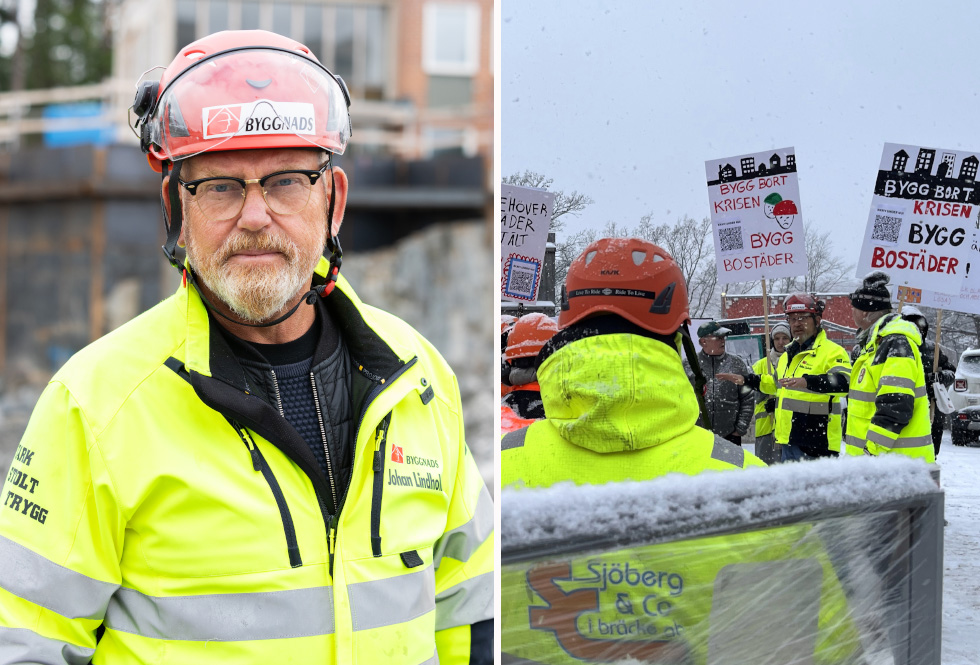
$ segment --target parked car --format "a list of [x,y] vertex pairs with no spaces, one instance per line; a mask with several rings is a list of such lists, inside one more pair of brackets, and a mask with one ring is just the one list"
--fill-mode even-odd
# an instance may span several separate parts
[[980,443],[980,349],[969,349],[962,353],[956,370],[954,383],[949,394],[956,410],[950,414],[952,444],[957,445],[966,445]]

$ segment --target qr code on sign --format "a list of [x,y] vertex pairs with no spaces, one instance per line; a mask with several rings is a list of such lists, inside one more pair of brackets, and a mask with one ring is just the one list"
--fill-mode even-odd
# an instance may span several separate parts
[[536,299],[538,282],[540,274],[540,262],[534,258],[518,256],[514,255],[508,258],[504,273],[503,295],[519,299],[532,301]]
[[719,236],[719,244],[722,252],[727,252],[740,251],[744,250],[742,230],[741,225],[728,228],[721,228],[718,230]]
[[876,213],[874,217],[872,236],[873,241],[891,244],[897,244],[898,242],[901,228],[902,218],[898,216]]

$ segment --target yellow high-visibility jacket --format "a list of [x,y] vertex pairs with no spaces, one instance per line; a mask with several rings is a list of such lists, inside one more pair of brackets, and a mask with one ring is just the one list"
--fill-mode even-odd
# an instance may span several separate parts
[[708,469],[722,470],[766,465],[752,454],[697,426],[698,402],[684,371],[678,351],[661,342],[638,335],[621,333],[592,336],[565,345],[545,360],[537,371],[547,418],[502,438],[501,463],[501,485],[548,486],[556,482],[572,480],[579,484],[596,484],[627,479],[643,480],[676,471],[693,475]]
[[[846,394],[847,381],[851,374],[851,367],[847,352],[839,345],[828,339],[824,330],[819,329],[811,346],[794,354],[790,361],[790,348],[780,358],[775,377],[769,374],[760,375],[760,389],[765,393],[778,395],[778,401],[775,416],[775,439],[778,444],[794,443],[802,446],[805,452],[808,445],[825,446],[832,451],[840,451],[842,435],[840,398]],[[776,379],[832,374],[842,375],[845,380],[841,382],[845,389],[840,392],[819,392],[805,388],[797,390],[777,386]]]
[[[767,412],[765,407],[768,400],[769,396],[758,391],[756,393],[756,404],[754,408],[755,437],[758,438],[773,433],[775,416],[774,412]],[[752,365],[752,373],[759,376],[775,374],[776,366],[771,364],[767,357],[762,357]]]
[[[4,485],[0,521],[0,652],[1,662],[102,663],[468,663],[472,625],[493,618],[493,504],[465,443],[456,378],[438,352],[402,320],[361,303],[342,277],[333,293],[318,303],[336,320],[353,362],[351,385],[355,431],[351,479],[346,494],[338,487],[339,515],[329,511],[331,489],[304,441],[273,405],[250,390],[235,357],[222,354],[219,336],[195,288],[181,287],[175,295],[75,355],[52,379],[37,405]],[[106,628],[97,645],[96,628]]]
[[923,459],[928,463],[935,463],[935,454],[931,434],[928,399],[919,347],[921,336],[916,326],[892,313],[881,318],[869,330],[868,340],[854,364],[849,394],[846,440],[846,453],[850,455],[896,453]]

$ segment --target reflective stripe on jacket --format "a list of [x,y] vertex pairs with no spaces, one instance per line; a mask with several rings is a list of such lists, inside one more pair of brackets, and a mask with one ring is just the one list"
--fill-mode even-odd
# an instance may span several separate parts
[[820,375],[835,373],[850,377],[851,367],[847,353],[842,347],[828,339],[824,330],[819,329],[810,347],[794,354],[791,361],[789,352],[783,354],[780,359],[775,378],[768,375],[762,376],[760,384],[763,391],[769,394],[777,394],[775,437],[778,444],[792,443],[803,447],[805,453],[808,446],[839,451],[841,444],[841,412],[840,399],[845,393],[816,392],[806,389],[777,388],[776,379]]
[[[468,663],[471,624],[493,618],[493,504],[465,443],[456,379],[438,352],[404,322],[360,302],[342,277],[326,301],[354,361],[355,442],[351,483],[338,516],[327,512],[326,483],[310,452],[287,445],[299,436],[274,407],[240,386],[244,374],[229,371],[238,361],[214,355],[218,336],[195,289],[183,287],[172,297],[76,354],[53,378],[36,407],[3,490],[6,501],[0,515],[0,645],[21,644],[21,651],[0,647],[0,663],[13,658],[52,663],[189,663],[193,662]],[[101,623],[107,629],[96,646],[95,630]]]
[[896,453],[924,459],[929,463],[935,462],[927,393],[919,348],[921,337],[915,325],[892,314],[879,319],[870,330],[868,340],[854,366],[848,401],[846,452],[850,455]]
[[537,372],[547,418],[503,437],[501,455],[501,485],[547,486],[568,479],[580,484],[599,484],[616,480],[643,480],[676,471],[693,475],[707,469],[729,469],[765,465],[759,458],[697,426],[698,405],[677,351],[656,340],[633,334],[610,334],[587,337],[564,346],[547,358]]

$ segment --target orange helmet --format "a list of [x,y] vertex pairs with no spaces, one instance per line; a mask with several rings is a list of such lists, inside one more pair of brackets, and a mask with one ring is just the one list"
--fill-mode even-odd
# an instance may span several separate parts
[[224,31],[207,36],[184,47],[165,70],[159,82],[145,80],[139,85],[134,105],[142,147],[155,171],[161,171],[163,162],[175,162],[209,150],[232,150],[274,148],[319,148],[335,154],[343,154],[350,135],[349,94],[343,81],[323,67],[307,47],[291,39],[266,31]]
[[605,312],[618,315],[647,330],[664,335],[674,334],[685,323],[690,324],[689,306],[685,282],[679,266],[667,252],[651,242],[636,238],[603,238],[592,243],[570,265],[562,292],[561,307],[558,322],[560,328],[564,328],[591,315]]
[[504,314],[500,316],[501,326],[501,334],[507,333],[512,330],[517,320],[517,317],[508,314]]
[[505,353],[505,360],[509,363],[518,358],[535,357],[540,350],[558,331],[558,324],[552,319],[541,313],[530,313],[518,319],[508,337],[507,347]]
[[817,316],[822,316],[824,309],[824,302],[816,299],[810,294],[800,292],[791,294],[784,300],[783,309],[786,314],[797,313],[808,313]]

